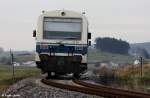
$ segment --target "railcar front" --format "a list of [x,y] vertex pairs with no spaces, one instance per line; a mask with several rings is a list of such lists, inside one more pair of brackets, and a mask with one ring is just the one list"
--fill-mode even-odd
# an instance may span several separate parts
[[64,10],[63,11],[59,10],[55,10],[57,11],[45,12],[39,17],[38,22],[38,26],[37,31],[34,31],[32,35],[36,37],[36,61],[37,67],[41,69],[43,73],[48,73],[48,77],[52,77],[51,76],[53,72],[56,75],[63,75],[69,73],[73,73],[75,77],[79,77],[81,73],[85,72],[87,69],[87,62],[86,58],[87,58],[88,38],[90,36],[90,32],[88,36],[88,22],[85,16],[82,14],[76,12]]

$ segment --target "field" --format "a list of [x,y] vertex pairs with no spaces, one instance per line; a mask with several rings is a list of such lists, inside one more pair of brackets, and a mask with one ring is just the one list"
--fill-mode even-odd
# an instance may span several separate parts
[[89,49],[88,52],[88,62],[96,62],[111,61],[116,63],[120,63],[123,64],[121,63],[128,64],[133,64],[134,60],[135,59],[131,56],[127,55],[115,54],[104,52],[99,51],[94,49]]
[[115,72],[117,72],[117,82],[116,82],[120,87],[124,87],[130,89],[138,91],[142,91],[145,92],[150,93],[150,64],[144,64],[142,70],[142,77],[141,74],[141,67],[139,66],[127,65],[126,67],[119,69]]
[[40,73],[40,72],[37,68],[33,67],[15,67],[15,78],[13,82],[12,74],[13,70],[12,72],[12,66],[6,65],[0,65],[0,93],[2,93],[2,91],[8,87],[10,85],[11,85],[16,82],[22,79],[27,77],[39,75]]
[[31,55],[27,55],[15,56],[15,60],[16,62],[20,62],[33,61],[35,60],[35,55],[33,54],[29,54]]
[[[137,91],[150,93],[150,60],[144,59],[143,70],[142,68],[143,74],[141,77],[141,69],[140,65],[134,65],[133,63],[136,58],[133,57],[128,55],[124,55],[108,53],[99,51],[92,49],[89,50],[88,58],[89,62],[104,62],[111,61],[118,64],[123,64],[126,66],[119,67],[116,69],[112,69],[112,70],[106,67],[105,71],[103,68],[104,67],[98,67],[93,70],[93,72],[96,72],[96,74],[101,75],[105,74],[104,73],[109,76],[110,75],[111,77],[111,74],[114,75],[115,78],[113,78],[112,83],[108,84],[109,85],[116,88],[120,88],[129,90],[133,90]],[[101,83],[101,80],[99,76],[97,81]],[[113,72],[114,72],[114,74],[110,73]]]

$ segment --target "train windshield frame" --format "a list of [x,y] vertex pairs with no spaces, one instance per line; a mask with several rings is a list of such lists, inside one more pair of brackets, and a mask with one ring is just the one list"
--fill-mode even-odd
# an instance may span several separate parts
[[56,39],[71,40],[81,40],[82,24],[82,19],[80,18],[56,18],[48,17],[44,17],[43,24],[43,39]]

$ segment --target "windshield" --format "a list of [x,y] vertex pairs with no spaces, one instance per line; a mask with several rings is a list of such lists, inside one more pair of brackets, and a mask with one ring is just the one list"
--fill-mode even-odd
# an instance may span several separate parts
[[83,20],[79,19],[72,19],[56,18],[44,18],[44,25],[43,23],[44,27],[43,38],[46,39],[67,39],[80,40],[81,38],[81,34],[82,28],[81,21]]

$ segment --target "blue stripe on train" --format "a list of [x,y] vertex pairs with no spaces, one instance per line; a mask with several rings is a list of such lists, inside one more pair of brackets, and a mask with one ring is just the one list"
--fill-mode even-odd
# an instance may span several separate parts
[[74,53],[83,54],[87,54],[87,48],[89,47],[85,46],[67,46],[63,45],[65,46],[57,45],[48,45],[48,48],[46,49],[42,49],[41,50],[40,45],[36,45],[36,52],[40,53],[45,52],[51,53],[49,52],[54,53],[69,53],[67,52],[72,53],[73,52]]

